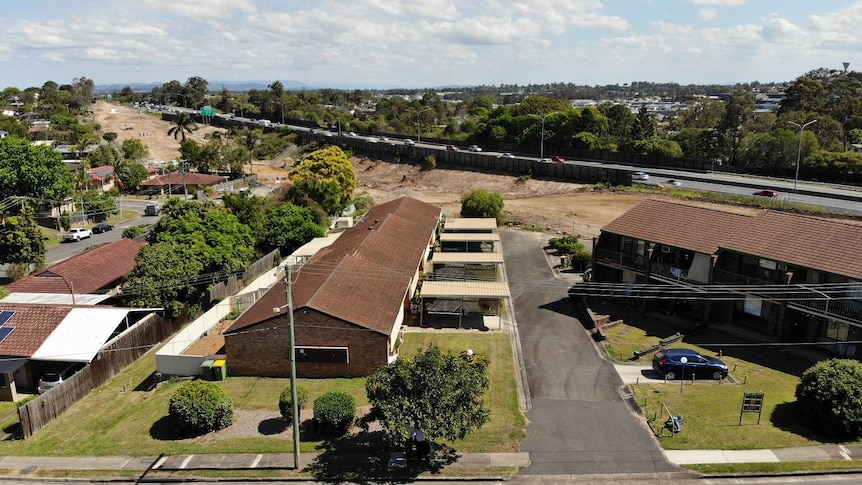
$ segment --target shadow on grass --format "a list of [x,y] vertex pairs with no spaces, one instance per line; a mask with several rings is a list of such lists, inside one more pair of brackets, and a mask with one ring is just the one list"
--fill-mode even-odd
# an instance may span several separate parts
[[161,441],[177,441],[202,436],[207,433],[184,433],[178,430],[175,422],[169,415],[165,415],[153,423],[153,424],[150,428],[150,435],[153,439]]
[[784,402],[776,406],[770,418],[771,423],[777,428],[782,430],[805,438],[816,442],[834,444],[843,443],[847,441],[820,432],[803,424],[796,412],[796,402]]
[[258,432],[262,435],[267,436],[279,434],[283,432],[289,427],[286,420],[280,417],[278,418],[270,418],[262,420],[258,425]]

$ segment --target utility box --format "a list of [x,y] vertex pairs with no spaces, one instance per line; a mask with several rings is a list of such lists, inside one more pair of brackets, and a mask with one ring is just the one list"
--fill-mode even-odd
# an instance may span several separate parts
[[211,380],[217,381],[221,381],[225,380],[227,376],[226,367],[226,362],[224,359],[220,359],[214,361],[211,368],[213,379]]
[[214,377],[213,368],[214,360],[210,359],[211,360],[206,360],[200,365],[201,375],[204,380],[211,381],[215,380]]

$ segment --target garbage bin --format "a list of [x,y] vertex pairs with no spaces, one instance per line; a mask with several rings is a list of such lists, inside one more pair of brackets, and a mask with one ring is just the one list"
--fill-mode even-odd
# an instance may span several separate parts
[[221,381],[226,379],[226,362],[223,358],[218,360],[215,360],[211,367],[213,379],[211,380],[217,381]]
[[214,360],[206,360],[200,365],[201,375],[204,380],[210,381],[214,380],[213,368]]

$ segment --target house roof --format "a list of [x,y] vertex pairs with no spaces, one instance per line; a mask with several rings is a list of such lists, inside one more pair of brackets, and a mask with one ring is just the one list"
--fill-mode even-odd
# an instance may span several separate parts
[[10,284],[5,287],[11,293],[43,293],[66,294],[71,293],[80,294],[93,293],[113,285],[134,267],[137,254],[146,242],[123,238],[83,252]]
[[114,167],[109,165],[101,166],[88,169],[87,172],[91,178],[101,181],[110,176],[114,173]]
[[173,172],[142,181],[139,186],[155,186],[180,185],[184,184],[196,186],[205,185],[214,185],[223,182],[228,177],[192,172],[186,173],[185,176],[179,172]]
[[706,254],[715,254],[723,243],[739,231],[753,217],[683,204],[648,199],[642,202],[602,228],[602,231],[689,250]]
[[722,247],[734,251],[799,266],[850,277],[862,280],[862,261],[856,250],[862,240],[862,226],[808,216],[790,214],[770,210],[761,213],[746,222],[734,235],[723,242]]
[[71,307],[65,306],[0,304],[0,310],[15,312],[2,327],[10,327],[14,329],[4,341],[0,342],[0,356],[30,357],[57,327],[64,318],[69,314]]
[[[396,317],[403,307],[404,299],[442,213],[439,208],[414,199],[404,197],[373,207],[360,222],[347,230],[329,246],[320,250],[298,272],[292,288],[295,309],[308,308],[377,332],[389,334]],[[224,333],[231,333],[275,317],[271,309],[285,305],[285,288],[283,282],[278,282]]]

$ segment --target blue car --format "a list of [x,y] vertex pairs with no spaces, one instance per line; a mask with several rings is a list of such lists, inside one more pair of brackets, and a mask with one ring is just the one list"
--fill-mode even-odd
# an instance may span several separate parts
[[693,375],[698,378],[711,378],[717,380],[725,379],[728,374],[728,367],[724,362],[717,358],[705,356],[692,349],[677,348],[659,350],[654,356],[652,362],[653,370],[669,380],[680,378],[689,378]]

